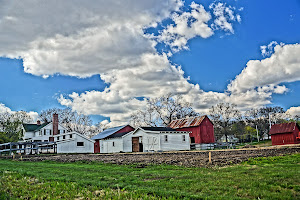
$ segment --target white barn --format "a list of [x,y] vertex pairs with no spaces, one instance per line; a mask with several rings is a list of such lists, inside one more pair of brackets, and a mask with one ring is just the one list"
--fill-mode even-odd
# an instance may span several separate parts
[[94,153],[94,143],[95,141],[90,139],[83,135],[79,133],[75,132],[68,132],[66,133],[65,133],[57,135],[54,136],[54,142],[56,142],[57,146],[57,153]]
[[166,151],[190,150],[189,132],[183,131],[175,131],[174,129],[163,127],[142,127],[128,133],[117,133],[110,136],[100,141],[100,152],[103,153],[131,152],[143,152]]

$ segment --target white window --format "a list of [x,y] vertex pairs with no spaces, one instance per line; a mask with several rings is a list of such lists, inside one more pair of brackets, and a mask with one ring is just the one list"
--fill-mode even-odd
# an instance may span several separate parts
[[69,137],[70,138],[72,138],[73,137],[71,133]]
[[57,141],[61,138],[57,137]]
[[167,142],[168,142],[168,135],[164,135],[164,141]]
[[112,144],[113,148],[115,145],[115,143],[113,141]]
[[186,139],[185,135],[182,135],[182,141],[185,142],[186,140]]
[[39,132],[39,136],[42,136],[42,131],[40,130]]

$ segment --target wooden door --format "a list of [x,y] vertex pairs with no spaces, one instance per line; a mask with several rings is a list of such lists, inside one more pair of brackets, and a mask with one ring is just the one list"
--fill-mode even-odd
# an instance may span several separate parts
[[139,152],[140,149],[139,144],[139,137],[132,137],[132,152]]

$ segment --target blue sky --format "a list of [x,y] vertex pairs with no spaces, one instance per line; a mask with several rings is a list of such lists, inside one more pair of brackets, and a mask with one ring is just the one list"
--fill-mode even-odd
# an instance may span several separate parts
[[[21,110],[39,112],[44,109],[55,107],[63,108],[67,106],[86,114],[90,114],[95,122],[106,119],[119,123],[128,121],[131,111],[143,108],[144,104],[137,97],[155,97],[166,92],[182,93],[187,96],[187,100],[192,101],[197,111],[204,112],[212,105],[224,100],[240,105],[241,110],[252,107],[249,102],[253,101],[254,108],[265,105],[279,105],[287,109],[294,107],[293,112],[300,112],[300,63],[295,63],[288,69],[294,72],[293,81],[283,76],[264,82],[262,77],[258,78],[258,85],[244,81],[247,74],[237,81],[237,86],[230,90],[230,97],[224,95],[228,90],[228,85],[239,76],[250,60],[263,60],[281,53],[272,53],[267,56],[262,56],[261,47],[275,41],[282,50],[289,52],[290,45],[297,45],[300,40],[300,1],[295,0],[285,1],[257,0],[217,1],[234,12],[234,17],[240,16],[242,21],[226,19],[235,32],[217,25],[213,11],[210,7],[212,1],[194,1],[198,5],[203,5],[205,11],[211,15],[210,21],[199,18],[209,27],[204,38],[201,33],[190,30],[181,37],[187,38],[187,49],[172,52],[170,41],[158,37],[150,39],[144,38],[146,31],[140,28],[154,22],[159,24],[150,29],[156,31],[166,29],[169,35],[168,25],[179,25],[171,20],[172,14],[191,13],[191,1],[187,1],[177,10],[178,3],[171,2],[167,5],[161,5],[160,1],[153,0],[148,2],[132,2],[132,11],[118,11],[118,5],[101,2],[97,6],[92,0],[81,4],[65,1],[66,5],[51,5],[46,3],[39,5],[4,3],[0,9],[5,12],[0,17],[0,85],[0,102],[13,111]],[[77,14],[68,16],[62,11],[57,10],[55,6],[68,6],[68,2],[75,7],[69,12]],[[244,88],[239,88],[240,84],[245,86],[252,99],[239,99],[235,91],[246,93]],[[122,31],[109,34],[102,35],[102,31],[111,31],[108,24],[112,24]],[[178,71],[170,72],[173,66],[181,66],[184,76]],[[143,15],[148,8],[152,8],[149,19],[145,20]],[[267,93],[262,95],[258,87],[269,86]],[[29,12],[19,13],[14,11],[29,6]],[[80,14],[79,7],[84,7],[88,12]],[[102,16],[108,18],[107,22],[99,22]],[[163,57],[161,50],[172,55]],[[68,48],[81,39],[85,41]],[[274,73],[280,73],[279,68],[274,67]],[[160,44],[155,47],[151,45],[154,41]],[[49,17],[52,10],[55,10],[54,16]],[[42,9],[50,10],[49,16]],[[153,77],[163,76],[155,81]],[[274,92],[279,85],[280,92]],[[76,15],[80,20],[71,18]],[[147,73],[138,73],[147,69]],[[270,73],[263,76],[274,76]],[[193,87],[198,84],[200,89]],[[148,65],[154,68],[150,71]],[[4,22],[10,19],[11,23]]]

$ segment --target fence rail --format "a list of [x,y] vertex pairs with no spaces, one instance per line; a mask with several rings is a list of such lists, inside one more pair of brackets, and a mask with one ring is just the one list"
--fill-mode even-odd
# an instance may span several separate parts
[[57,144],[54,142],[12,142],[8,143],[0,144],[0,155],[4,153],[5,154],[9,153],[11,155],[12,153],[29,154],[51,153],[57,153]]

